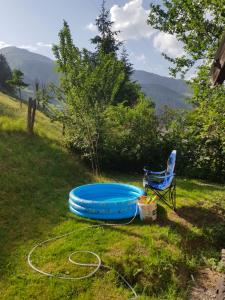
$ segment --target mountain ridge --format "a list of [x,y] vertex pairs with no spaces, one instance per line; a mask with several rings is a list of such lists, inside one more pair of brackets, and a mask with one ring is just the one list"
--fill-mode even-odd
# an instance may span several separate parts
[[[176,79],[141,70],[134,70],[131,79],[140,84],[143,92],[152,99],[156,106],[156,110],[159,111],[162,107],[166,105],[173,108],[178,108],[187,109],[191,106],[184,100],[191,95],[191,91],[187,84],[182,79]],[[50,58],[40,54],[29,51],[29,50],[11,46],[0,49],[0,53],[5,56],[11,69],[20,69],[24,74],[24,81],[29,84],[32,90],[34,86],[34,82],[37,80],[42,84],[47,84],[51,82],[58,84],[59,79],[58,75],[55,71],[56,67],[55,61]]]

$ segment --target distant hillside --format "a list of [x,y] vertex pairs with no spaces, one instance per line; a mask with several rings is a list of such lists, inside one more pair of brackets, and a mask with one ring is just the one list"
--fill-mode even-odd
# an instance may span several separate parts
[[187,109],[192,106],[186,102],[186,98],[191,96],[191,90],[183,80],[166,77],[162,76],[152,73],[140,70],[136,70],[133,75],[133,80],[137,81],[141,86],[144,93],[151,98],[155,102],[157,110],[166,105],[173,108],[180,108]]
[[35,80],[38,79],[40,83],[44,83],[53,82],[57,83],[58,79],[57,73],[55,71],[55,66],[54,61],[49,58],[42,55],[31,52],[27,50],[15,47],[8,47],[0,49],[0,53],[2,53],[6,58],[9,64],[11,69],[20,69],[24,74],[24,78],[27,83],[33,86]]
[[[185,98],[191,95],[190,89],[184,81],[162,76],[144,71],[136,70],[133,75],[132,78],[140,84],[144,93],[151,98],[155,103],[158,112],[164,105],[174,108],[190,108],[190,105],[185,102]],[[32,91],[35,80],[38,79],[40,83],[46,83],[51,82],[58,83],[58,77],[55,71],[55,62],[49,58],[39,54],[15,47],[5,47],[7,48],[0,49],[0,51],[6,58],[12,70],[13,69],[18,68],[24,73],[25,82],[30,83],[29,90],[24,93],[24,97],[25,99],[32,95]]]

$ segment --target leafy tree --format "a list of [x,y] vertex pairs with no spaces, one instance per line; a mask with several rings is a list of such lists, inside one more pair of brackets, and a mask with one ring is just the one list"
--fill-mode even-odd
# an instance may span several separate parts
[[[53,50],[57,61],[58,69],[61,75],[59,88],[54,88],[56,97],[61,103],[61,109],[53,112],[53,118],[62,122],[65,130],[65,138],[66,144],[85,158],[89,159],[91,163],[93,171],[98,174],[100,166],[108,164],[110,158],[117,157],[117,161],[122,160],[127,163],[132,161],[137,163],[141,162],[148,151],[148,146],[151,145],[150,150],[154,148],[156,137],[156,127],[157,122],[154,113],[154,106],[150,100],[146,99],[138,86],[127,79],[131,72],[131,67],[125,59],[125,54],[123,60],[118,58],[113,51],[108,53],[101,50],[95,54],[94,61],[92,55],[88,50],[84,49],[81,51],[74,45],[68,24],[64,21],[64,25],[59,34],[59,44],[54,46]],[[131,107],[123,104],[135,86],[136,98]],[[127,90],[127,94],[122,95],[121,90],[125,91],[124,86]],[[114,150],[115,145],[118,150]]]
[[225,142],[224,104],[225,86],[218,86],[212,89],[209,76],[210,67],[224,30],[225,22],[225,10],[224,1],[216,0],[202,0],[198,1],[180,0],[163,0],[163,5],[152,4],[148,22],[155,28],[170,34],[176,35],[177,39],[183,43],[185,52],[184,56],[173,59],[164,54],[165,57],[174,63],[174,67],[170,69],[173,76],[179,73],[184,74],[188,70],[196,63],[199,65],[197,75],[191,82],[193,93],[191,101],[193,105],[193,109],[183,115],[175,114],[161,131],[161,142],[164,147],[176,147],[179,152],[180,160],[178,164],[182,173],[186,173],[185,175],[197,176],[203,178],[209,178],[215,180],[224,180],[225,168]]
[[121,103],[115,106],[109,105],[105,111],[103,140],[102,153],[101,155],[105,165],[110,166],[110,168],[135,170],[142,168],[145,163],[155,165],[157,151],[158,123],[152,102],[147,99],[141,94],[136,104],[132,108]]
[[11,86],[9,85],[8,81],[12,79],[12,73],[10,68],[4,55],[0,54],[0,90],[8,92],[13,92],[13,90]]
[[65,96],[63,105],[66,118],[65,123],[66,129],[66,135],[69,145],[82,152],[83,156],[90,159],[94,171],[98,173],[99,167],[99,149],[101,141],[102,117],[106,106],[114,101],[124,77],[124,70],[122,62],[117,61],[113,53],[107,54],[102,52],[99,54],[97,64],[93,65],[85,54],[74,46],[68,24],[65,21],[63,28],[59,33],[60,43],[54,46],[53,50],[57,59],[58,68],[61,73],[61,88]]
[[34,87],[35,97],[37,104],[37,106],[40,110],[40,108],[46,113],[47,113],[46,109],[48,108],[48,104],[52,97],[51,94],[49,86],[48,86],[44,84],[41,85],[38,79],[36,79],[34,83]]
[[29,85],[23,81],[24,73],[18,69],[14,69],[12,73],[12,79],[8,80],[8,83],[16,89],[17,89],[18,95],[19,93],[20,104],[22,107],[22,99],[21,90]]
[[214,89],[211,88],[207,67],[202,66],[199,71],[200,74],[195,78],[192,84],[194,95],[192,99],[194,107],[191,111],[165,110],[160,117],[160,145],[162,150],[166,155],[173,147],[178,150],[177,168],[179,173],[186,176],[197,177],[224,182],[225,170],[225,113],[224,104],[225,86],[219,86]]
[[194,91],[194,95],[192,101],[196,106],[191,115],[193,119],[190,125],[193,131],[193,135],[197,137],[198,157],[199,167],[205,170],[208,169],[208,174],[203,174],[209,177],[213,177],[218,180],[224,180],[225,172],[225,110],[224,103],[225,87],[224,85],[218,86],[212,90],[207,66],[202,66],[199,70],[197,77],[193,80],[192,85]]
[[174,59],[169,57],[165,53],[164,56],[172,62],[175,66],[170,69],[172,75],[176,75],[179,71],[184,74],[198,61],[201,63],[213,58],[223,34],[225,25],[225,8],[224,1],[218,0],[163,0],[162,5],[158,4],[151,4],[151,8],[148,23],[156,29],[171,34],[176,35],[177,39],[183,43],[185,52],[185,55]]

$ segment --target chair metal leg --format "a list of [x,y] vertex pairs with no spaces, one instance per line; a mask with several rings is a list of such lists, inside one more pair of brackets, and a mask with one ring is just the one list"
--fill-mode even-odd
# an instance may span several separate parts
[[[147,194],[148,189],[151,189],[153,193],[159,197],[159,200],[163,201],[169,208],[175,211],[176,211],[176,185],[174,184],[175,185],[171,185],[167,190],[163,191],[156,190],[150,187],[146,187],[145,190]],[[167,194],[169,199],[168,199],[170,203],[169,204],[166,198]]]
[[169,193],[170,200],[172,204],[173,210],[176,211],[176,186],[175,184],[171,186],[170,189],[170,195]]

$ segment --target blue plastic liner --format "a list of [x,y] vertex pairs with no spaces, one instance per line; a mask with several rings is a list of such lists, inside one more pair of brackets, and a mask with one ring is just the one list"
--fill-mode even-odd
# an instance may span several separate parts
[[94,219],[112,219],[110,220],[119,219],[129,218],[135,215],[137,207],[136,208],[137,199],[141,196],[145,194],[144,190],[140,188],[130,185],[118,183],[94,183],[80,186],[72,190],[69,195],[69,205],[70,211],[80,216],[89,218]]

